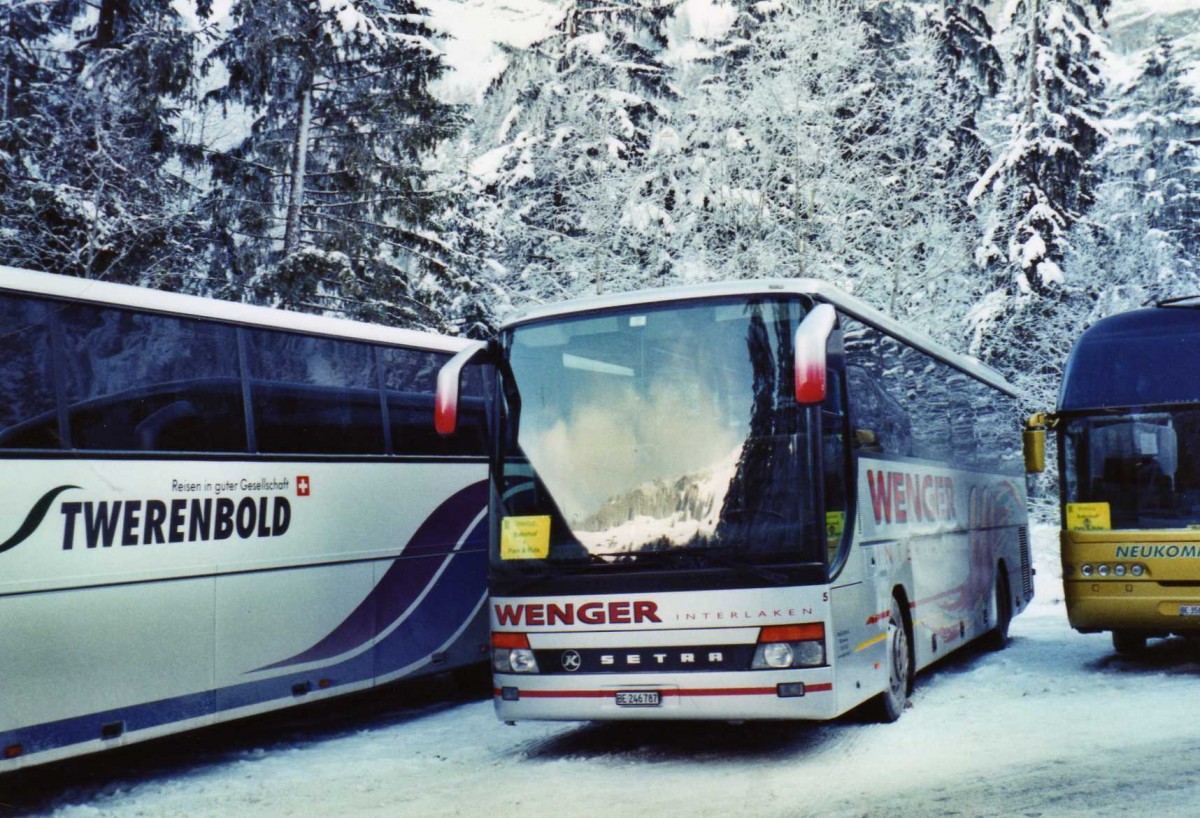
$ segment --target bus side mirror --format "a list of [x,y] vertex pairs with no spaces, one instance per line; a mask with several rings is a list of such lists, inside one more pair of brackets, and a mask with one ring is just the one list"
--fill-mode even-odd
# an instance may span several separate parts
[[474,342],[456,354],[438,372],[434,413],[434,423],[436,431],[443,436],[450,436],[456,432],[459,403],[461,376],[466,366],[487,348],[483,342]]
[[879,446],[877,434],[872,430],[864,429],[854,429],[854,448],[870,451],[883,451]]
[[1028,429],[1023,432],[1023,443],[1026,474],[1038,474],[1045,471],[1045,447],[1046,433],[1045,429]]
[[827,343],[836,323],[836,312],[830,304],[819,304],[813,308],[800,324],[796,331],[794,367],[796,401],[802,405],[818,404],[824,401],[826,394],[827,370]]
[[1039,474],[1045,471],[1045,457],[1046,429],[1054,427],[1056,420],[1052,415],[1045,413],[1038,413],[1028,419],[1023,435],[1023,445],[1026,474]]

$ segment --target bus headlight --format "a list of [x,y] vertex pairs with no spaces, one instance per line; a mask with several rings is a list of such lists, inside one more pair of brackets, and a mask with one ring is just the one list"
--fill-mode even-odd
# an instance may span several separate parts
[[1097,572],[1099,576],[1103,577],[1107,577],[1110,572],[1110,567],[1106,564],[1102,564],[1097,567]]
[[778,669],[821,666],[825,664],[824,623],[810,623],[800,625],[762,627],[750,669]]
[[1120,577],[1125,576],[1127,569],[1125,565],[1121,563],[1119,563],[1114,566],[1113,571],[1114,575]]
[[1135,564],[1130,567],[1130,574],[1135,577],[1139,577],[1143,576],[1145,572],[1145,568],[1140,564]]
[[494,671],[500,673],[539,673],[537,662],[526,635],[518,633],[492,633],[492,666]]
[[1094,567],[1090,564],[1083,564],[1080,568],[1080,574],[1085,577],[1089,577],[1093,575],[1094,571]]
[[772,643],[761,646],[761,663],[770,668],[787,668],[792,666],[794,658],[794,652],[790,643]]

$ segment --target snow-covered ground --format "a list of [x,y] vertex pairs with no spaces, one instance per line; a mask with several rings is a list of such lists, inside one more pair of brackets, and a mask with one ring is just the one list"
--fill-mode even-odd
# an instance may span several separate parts
[[1182,640],[1152,642],[1148,656],[1137,661],[1115,658],[1106,636],[1081,636],[1068,628],[1062,606],[1055,530],[1040,526],[1035,533],[1038,600],[1013,623],[1013,643],[1001,654],[968,650],[920,676],[912,706],[895,725],[871,725],[852,716],[827,724],[504,725],[495,720],[490,702],[475,699],[441,702],[436,686],[245,723],[123,751],[121,755],[83,759],[17,779],[0,779],[0,808],[70,818],[109,816],[490,816],[627,816],[1124,815],[1134,809],[1146,815],[1196,815],[1200,810],[1200,649]]

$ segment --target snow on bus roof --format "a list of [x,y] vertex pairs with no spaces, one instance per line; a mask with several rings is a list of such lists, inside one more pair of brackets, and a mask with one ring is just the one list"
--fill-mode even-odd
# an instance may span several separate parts
[[325,336],[351,339],[455,353],[470,345],[468,340],[420,331],[390,327],[362,322],[169,292],[141,287],[0,266],[0,291],[67,299],[117,307],[127,307],[158,313],[192,317]]
[[785,293],[806,295],[831,304],[850,316],[971,375],[980,380],[1013,396],[1017,395],[1016,389],[997,372],[972,357],[956,353],[924,335],[906,327],[881,311],[828,283],[814,279],[795,278],[750,280],[646,289],[614,294],[589,297],[523,309],[504,322],[502,329],[553,318],[602,310],[617,309],[681,300]]

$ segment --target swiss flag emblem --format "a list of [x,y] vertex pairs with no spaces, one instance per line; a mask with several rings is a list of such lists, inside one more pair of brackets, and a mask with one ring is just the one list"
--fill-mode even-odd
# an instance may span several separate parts
[[311,491],[311,486],[309,476],[297,476],[296,481],[296,486],[297,496],[304,497],[309,496]]

